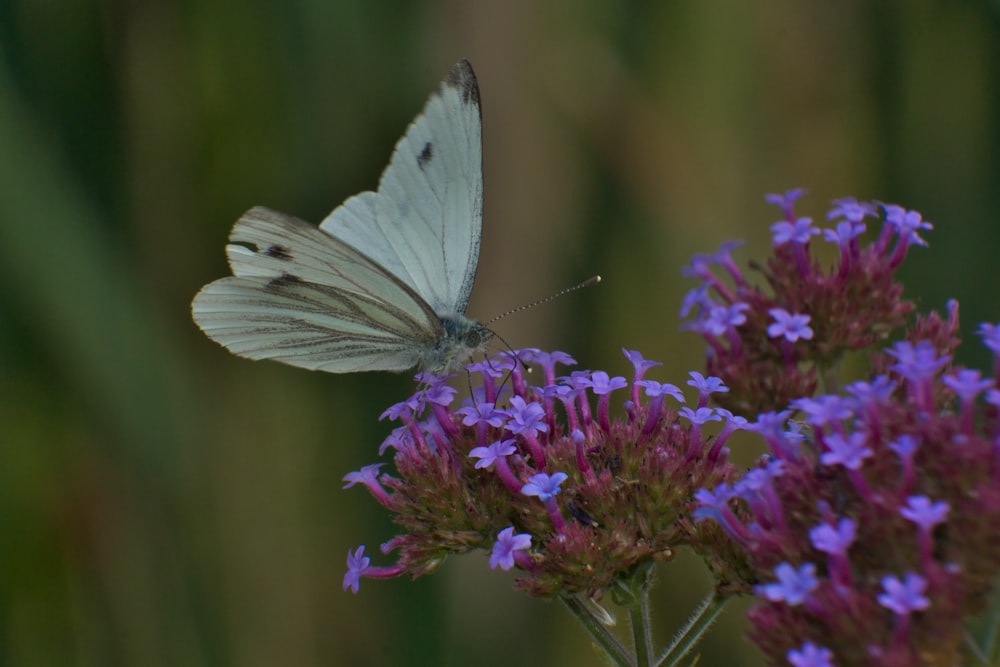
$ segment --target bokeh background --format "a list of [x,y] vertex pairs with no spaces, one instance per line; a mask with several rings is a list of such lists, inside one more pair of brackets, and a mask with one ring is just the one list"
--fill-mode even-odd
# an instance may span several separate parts
[[[600,272],[605,283],[502,321],[496,328],[513,345],[564,349],[586,366],[625,373],[622,345],[666,362],[655,377],[679,383],[702,362],[700,341],[678,329],[677,310],[687,285],[678,272],[689,256],[733,237],[748,238],[743,259],[765,252],[776,212],[762,195],[801,185],[810,191],[799,212],[822,217],[829,199],[848,194],[905,204],[936,224],[929,249],[913,251],[903,271],[909,294],[926,310],[959,298],[966,334],[980,321],[1000,319],[998,259],[1000,240],[1000,5],[983,1],[699,2],[259,0],[172,1],[3,0],[0,20],[0,665],[600,665],[585,636],[559,606],[514,594],[509,576],[488,571],[483,553],[453,560],[420,581],[365,582],[357,597],[340,591],[347,549],[366,542],[371,550],[394,533],[386,517],[364,491],[341,492],[341,476],[377,459],[375,449],[389,429],[376,416],[411,390],[409,377],[381,374],[334,376],[237,359],[206,339],[189,320],[189,301],[200,285],[227,274],[223,249],[230,226],[246,208],[261,203],[317,222],[348,195],[374,187],[396,140],[452,63],[467,56],[480,76],[485,127],[486,232],[471,315],[487,318]],[[655,598],[664,640],[711,584],[695,561],[683,557],[663,570]],[[734,605],[708,637],[701,664],[760,665]],[[972,342],[962,360],[982,366],[988,359]]]

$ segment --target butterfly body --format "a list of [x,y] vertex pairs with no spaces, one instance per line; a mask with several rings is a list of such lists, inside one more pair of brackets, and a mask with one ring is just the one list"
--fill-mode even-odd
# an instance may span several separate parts
[[253,208],[236,221],[226,252],[233,275],[210,283],[197,294],[192,305],[193,318],[209,337],[238,355],[253,359],[272,359],[300,367],[331,372],[402,371],[415,367],[436,372],[453,370],[483,346],[490,332],[465,315],[478,263],[482,218],[481,121],[478,86],[469,62],[462,61],[455,65],[397,144],[376,192],[365,192],[347,199],[317,227],[294,217],[262,207]]

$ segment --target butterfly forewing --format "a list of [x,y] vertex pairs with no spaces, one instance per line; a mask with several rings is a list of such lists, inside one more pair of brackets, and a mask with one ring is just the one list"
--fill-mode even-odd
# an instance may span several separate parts
[[351,198],[324,220],[320,227],[364,252],[411,287],[439,314],[464,314],[475,278],[482,224],[482,147],[479,93],[475,77],[468,62],[463,61],[455,65],[397,144],[389,165],[383,173],[377,193],[365,193]]

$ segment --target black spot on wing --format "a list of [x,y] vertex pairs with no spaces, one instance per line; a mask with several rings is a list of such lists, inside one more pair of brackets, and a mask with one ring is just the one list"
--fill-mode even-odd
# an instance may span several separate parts
[[279,291],[284,287],[292,285],[298,285],[305,284],[305,281],[297,276],[287,273],[282,273],[282,275],[267,282],[264,289],[272,291]]
[[480,96],[477,81],[471,65],[468,61],[463,59],[452,67],[444,81],[444,85],[457,89],[460,93],[464,103],[476,105],[477,109],[480,105]]
[[265,255],[279,260],[290,261],[292,258],[290,251],[285,247],[278,245],[272,245],[263,250]]
[[431,142],[427,142],[417,157],[417,163],[419,168],[423,170],[433,157],[433,148]]

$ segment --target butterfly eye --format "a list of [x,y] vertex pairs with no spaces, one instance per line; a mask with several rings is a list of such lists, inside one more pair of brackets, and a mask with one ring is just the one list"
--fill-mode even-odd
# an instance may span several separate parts
[[476,327],[466,332],[463,338],[463,344],[470,348],[477,348],[483,344],[487,338],[491,335],[489,331],[482,327],[477,325]]

